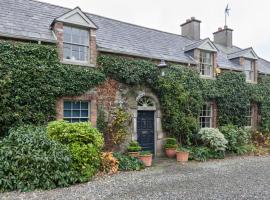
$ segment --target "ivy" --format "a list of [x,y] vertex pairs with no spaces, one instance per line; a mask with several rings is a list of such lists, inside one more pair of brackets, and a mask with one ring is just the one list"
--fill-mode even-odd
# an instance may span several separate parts
[[9,128],[13,126],[19,125],[24,123],[29,124],[44,124],[54,119],[55,115],[55,105],[57,97],[65,96],[78,95],[83,93],[106,80],[104,74],[96,70],[83,67],[64,65],[59,62],[56,47],[47,45],[43,45],[24,43],[14,43],[1,41],[0,44],[0,114],[0,135],[6,133]]

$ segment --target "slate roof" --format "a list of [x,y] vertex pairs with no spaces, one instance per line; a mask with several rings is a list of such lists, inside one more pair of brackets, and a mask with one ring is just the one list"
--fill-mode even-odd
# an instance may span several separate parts
[[[93,14],[85,13],[98,27],[96,38],[97,42],[98,50],[103,51],[127,54],[131,55],[178,62],[195,64],[196,63],[189,55],[185,53],[185,47],[196,42],[180,35],[165,32],[140,26],[111,19]],[[0,36],[33,40],[37,40],[55,43],[56,40],[50,29],[50,25],[53,21],[56,18],[71,10],[70,9],[54,5],[33,0],[0,0]],[[220,67],[229,69],[242,70],[236,63],[228,59],[228,54],[241,50],[241,49],[237,47],[227,48],[217,44],[215,44],[219,51],[218,50],[217,62]],[[262,73],[266,73],[270,74],[270,62],[259,58],[259,71]]]

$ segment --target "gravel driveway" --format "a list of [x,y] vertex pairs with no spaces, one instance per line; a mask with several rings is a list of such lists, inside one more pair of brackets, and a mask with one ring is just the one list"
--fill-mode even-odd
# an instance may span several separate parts
[[61,189],[57,189],[49,191],[37,191],[29,193],[21,193],[15,192],[0,194],[0,199],[17,199],[30,200],[34,199],[67,200],[83,199],[96,200],[103,199],[114,200],[151,199],[155,200],[160,199],[164,200],[171,199],[248,199],[270,199],[270,157],[238,157],[222,160],[209,161],[204,163],[190,162],[188,164],[182,165],[172,160],[158,160],[155,166],[144,171],[123,173],[109,177],[99,178],[91,182]]

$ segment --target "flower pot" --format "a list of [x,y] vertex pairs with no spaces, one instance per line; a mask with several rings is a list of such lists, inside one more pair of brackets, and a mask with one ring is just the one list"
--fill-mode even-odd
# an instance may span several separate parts
[[167,157],[170,158],[174,158],[176,154],[176,149],[174,148],[166,148],[165,151]]
[[178,151],[176,153],[176,157],[178,162],[187,162],[188,161],[189,153],[190,152]]
[[148,155],[139,155],[139,159],[143,162],[146,167],[148,167],[152,166],[152,154]]
[[129,152],[129,155],[133,157],[138,157],[139,156],[139,152]]

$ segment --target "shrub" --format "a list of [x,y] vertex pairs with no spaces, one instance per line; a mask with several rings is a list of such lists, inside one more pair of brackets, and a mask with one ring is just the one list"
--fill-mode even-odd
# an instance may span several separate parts
[[127,150],[130,152],[137,152],[141,150],[142,149],[138,142],[136,141],[131,141],[128,146]]
[[63,187],[76,182],[75,174],[72,171],[72,157],[67,147],[55,141],[48,139],[45,127],[24,126],[16,129],[11,129],[8,136],[5,137],[0,143],[0,192],[13,190],[28,191],[36,189],[50,189],[58,187]]
[[198,134],[203,143],[211,149],[218,152],[219,151],[225,151],[227,146],[226,146],[228,142],[225,138],[223,134],[217,129],[213,128],[202,128],[199,132]]
[[105,142],[106,144],[105,146],[107,150],[113,150],[116,148],[118,148],[120,144],[121,144],[125,141],[128,134],[128,126],[130,121],[130,117],[128,113],[122,108],[116,108],[116,109],[112,111],[111,116],[110,122],[109,122],[105,138]]
[[103,152],[102,155],[101,160],[100,171],[104,173],[110,174],[114,174],[117,173],[119,166],[119,161],[113,156],[112,152]]
[[175,138],[166,138],[166,141],[164,146],[166,150],[166,148],[169,148],[176,149],[177,147],[177,142]]
[[221,126],[220,130],[224,135],[224,136],[228,142],[227,147],[228,150],[235,153],[239,154],[243,154],[244,151],[241,150],[243,150],[245,145],[247,145],[251,143],[251,134],[252,132],[250,128],[245,127],[241,128],[231,125],[227,125],[222,127]]
[[131,171],[144,169],[145,167],[143,163],[143,162],[136,158],[126,155],[124,155],[120,153],[114,153],[113,155],[119,162],[119,170],[124,171]]
[[191,147],[189,148],[190,152],[190,156],[188,157],[192,160],[201,161],[207,161],[209,159],[220,159],[224,158],[224,153],[219,151],[217,152],[207,147],[203,146],[194,146],[196,147]]
[[89,122],[79,123],[69,123],[65,121],[55,121],[48,124],[48,133],[49,137],[55,140],[60,142],[65,145],[68,146],[72,154],[73,164],[73,168],[78,172],[80,177],[80,181],[86,181],[96,173],[99,168],[101,159],[101,150],[103,146],[104,140],[101,133],[95,128],[93,128]]

